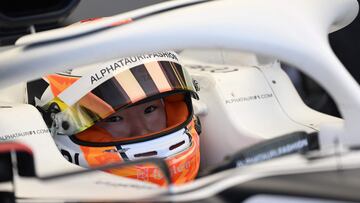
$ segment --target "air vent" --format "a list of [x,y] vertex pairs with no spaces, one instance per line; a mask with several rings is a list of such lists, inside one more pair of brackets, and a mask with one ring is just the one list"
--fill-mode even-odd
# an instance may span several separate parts
[[169,150],[171,150],[175,149],[179,147],[185,143],[184,139],[183,141],[180,142],[169,147]]
[[149,152],[142,153],[138,154],[136,154],[133,156],[137,158],[140,157],[146,157],[153,156],[157,155],[157,151],[151,151]]

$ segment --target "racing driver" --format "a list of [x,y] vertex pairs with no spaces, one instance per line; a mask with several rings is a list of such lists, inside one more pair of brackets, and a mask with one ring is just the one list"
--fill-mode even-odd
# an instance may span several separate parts
[[[172,182],[176,184],[184,183],[192,180],[196,177],[199,167],[200,155],[197,119],[193,113],[192,98],[198,99],[193,81],[187,72],[180,64],[175,52],[160,52],[113,60],[59,73],[46,75],[41,79],[27,83],[28,102],[36,106],[42,114],[61,153],[72,163],[85,167],[94,167],[108,164],[152,157],[164,158],[170,170]],[[138,164],[124,169],[111,169],[106,172],[163,185],[165,181],[158,168],[145,164]]]

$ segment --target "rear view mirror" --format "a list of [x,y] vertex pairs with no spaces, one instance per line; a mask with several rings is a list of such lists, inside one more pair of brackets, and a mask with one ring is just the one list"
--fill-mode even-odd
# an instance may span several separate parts
[[0,14],[0,27],[17,27],[28,26],[36,24],[42,24],[56,22],[68,16],[73,9],[77,6],[80,0],[57,0],[53,1],[46,2],[42,1],[5,1],[1,3]]
[[32,33],[31,29],[34,28],[38,31],[41,31],[55,28],[59,26],[58,24],[68,16],[80,2],[80,0],[65,0],[43,1],[21,1],[14,0],[10,1],[2,1],[0,8],[0,34],[1,36],[0,41],[0,45],[10,45],[14,43],[18,38],[24,35]]

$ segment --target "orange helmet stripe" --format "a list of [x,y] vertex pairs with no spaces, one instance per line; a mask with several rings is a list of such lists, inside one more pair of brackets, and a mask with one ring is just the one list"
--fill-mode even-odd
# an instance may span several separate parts
[[73,83],[79,79],[79,78],[74,77],[64,76],[56,74],[52,74],[47,76],[46,77],[50,85],[50,87],[54,96],[57,96],[67,88],[73,84]]
[[115,146],[105,147],[94,147],[80,146],[81,151],[82,150],[84,157],[86,160],[89,166],[92,167],[108,165],[108,164],[122,162],[123,160],[120,155],[117,151],[117,149]]

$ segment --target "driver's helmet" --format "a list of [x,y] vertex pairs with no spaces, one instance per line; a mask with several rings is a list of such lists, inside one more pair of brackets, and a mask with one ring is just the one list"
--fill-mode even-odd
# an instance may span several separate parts
[[[198,130],[196,118],[193,113],[192,98],[198,99],[193,81],[187,72],[180,64],[175,52],[162,52],[161,53],[140,55],[109,61],[104,63],[94,64],[89,67],[70,70],[65,72],[47,75],[40,80],[27,83],[28,102],[34,104],[41,111],[57,145],[63,155],[72,163],[86,167],[94,167],[107,164],[153,157],[165,158],[171,173],[173,183],[177,184],[187,182],[194,179],[198,171],[200,159]],[[106,170],[110,173],[160,184],[165,184],[165,179],[156,167],[138,164],[133,167],[129,167],[126,171],[117,169]]]

